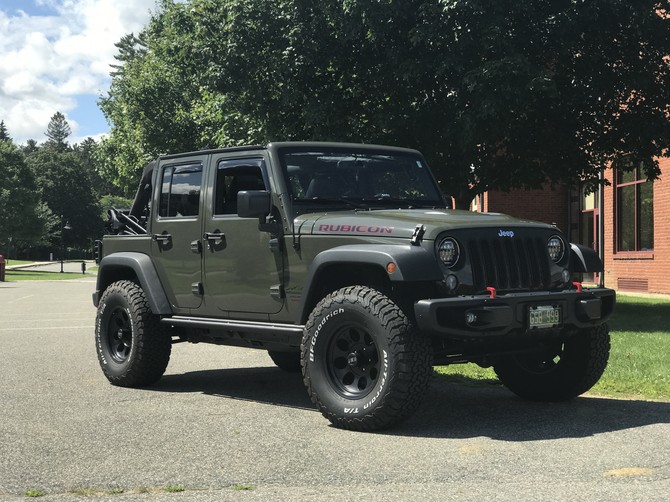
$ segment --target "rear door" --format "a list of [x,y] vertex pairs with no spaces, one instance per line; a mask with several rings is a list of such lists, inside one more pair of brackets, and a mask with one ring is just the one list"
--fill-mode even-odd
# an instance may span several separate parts
[[154,219],[152,223],[152,254],[159,276],[171,303],[176,309],[196,309],[202,304],[202,270],[201,215],[204,204],[202,187],[208,159],[208,154],[162,160],[159,164],[159,172],[156,178],[159,189],[154,191],[153,208]]

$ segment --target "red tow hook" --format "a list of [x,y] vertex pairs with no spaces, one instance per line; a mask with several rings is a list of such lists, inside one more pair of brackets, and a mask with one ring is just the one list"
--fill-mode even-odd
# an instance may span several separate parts
[[496,289],[493,287],[486,287],[486,290],[489,291],[490,295],[490,298],[493,299],[496,297]]
[[578,293],[582,292],[582,283],[580,282],[573,282],[572,285],[576,286],[577,290]]

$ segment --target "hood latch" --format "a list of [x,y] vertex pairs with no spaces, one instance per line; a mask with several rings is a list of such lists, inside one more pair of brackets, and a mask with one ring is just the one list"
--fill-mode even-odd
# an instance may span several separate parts
[[412,238],[411,239],[411,244],[416,246],[420,245],[424,235],[426,231],[426,229],[425,225],[421,224],[420,224],[415,227]]

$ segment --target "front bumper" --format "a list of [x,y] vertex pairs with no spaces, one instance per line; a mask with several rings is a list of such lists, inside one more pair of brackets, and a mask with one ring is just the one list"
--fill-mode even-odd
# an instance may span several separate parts
[[487,295],[463,296],[458,297],[421,300],[415,303],[415,314],[419,330],[430,335],[438,335],[469,339],[483,339],[495,336],[502,336],[513,332],[522,333],[529,329],[529,312],[531,307],[548,305],[561,307],[561,328],[585,328],[599,325],[605,322],[613,312],[616,294],[614,290],[603,288],[579,290],[566,290],[558,292],[529,292],[504,294],[492,298]]

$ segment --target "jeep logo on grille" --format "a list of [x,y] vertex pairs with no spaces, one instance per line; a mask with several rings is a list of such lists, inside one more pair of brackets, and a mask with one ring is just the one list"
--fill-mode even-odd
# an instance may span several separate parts
[[515,234],[514,233],[514,232],[510,230],[506,230],[500,229],[498,235],[500,237],[506,237],[513,238]]

